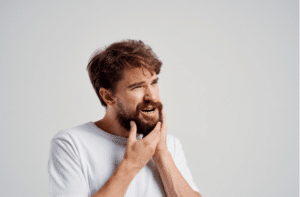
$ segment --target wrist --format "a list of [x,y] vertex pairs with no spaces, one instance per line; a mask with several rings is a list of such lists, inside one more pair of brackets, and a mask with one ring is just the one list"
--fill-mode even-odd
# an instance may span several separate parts
[[170,152],[166,149],[162,150],[156,151],[154,155],[153,156],[153,160],[156,162],[154,163],[160,162],[164,159],[168,159],[173,157],[172,156]]
[[134,178],[138,173],[141,170],[135,166],[129,161],[125,159],[123,159],[120,164],[118,168],[119,168],[119,171],[123,174],[127,176],[132,177]]

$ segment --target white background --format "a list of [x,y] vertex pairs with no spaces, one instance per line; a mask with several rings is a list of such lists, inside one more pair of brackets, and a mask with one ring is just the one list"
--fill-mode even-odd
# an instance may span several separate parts
[[152,47],[163,63],[162,71],[160,75],[160,93],[167,114],[168,132],[180,139],[196,184],[204,197],[299,197],[299,141],[298,64],[299,6],[297,0],[273,0],[147,1],[65,1],[6,1],[0,1],[0,178],[0,196],[47,196],[48,192],[47,164],[51,139],[59,130],[76,126],[87,122],[101,119],[105,113],[89,81],[86,67],[91,54],[98,48],[123,39],[140,39]]

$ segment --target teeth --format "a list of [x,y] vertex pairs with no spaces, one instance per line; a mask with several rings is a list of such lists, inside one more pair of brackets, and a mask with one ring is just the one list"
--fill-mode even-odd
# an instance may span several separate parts
[[154,110],[154,108],[151,108],[142,110],[144,112],[148,113],[152,113]]

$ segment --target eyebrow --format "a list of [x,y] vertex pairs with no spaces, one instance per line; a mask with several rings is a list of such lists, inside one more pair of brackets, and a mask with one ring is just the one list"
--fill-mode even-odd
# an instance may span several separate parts
[[141,85],[146,82],[142,81],[142,82],[138,82],[130,85],[127,87],[130,88]]
[[157,78],[159,77],[155,78],[152,82],[158,82],[159,78]]
[[[128,86],[128,88],[130,88],[141,85],[145,83],[145,81],[141,81],[141,82],[134,83]],[[159,77],[155,78],[152,82],[157,82],[159,78],[157,78]]]

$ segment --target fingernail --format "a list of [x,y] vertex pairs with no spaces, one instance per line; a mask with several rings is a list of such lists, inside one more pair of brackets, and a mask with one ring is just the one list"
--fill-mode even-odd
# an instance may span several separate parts
[[130,121],[130,126],[133,126],[133,121]]

